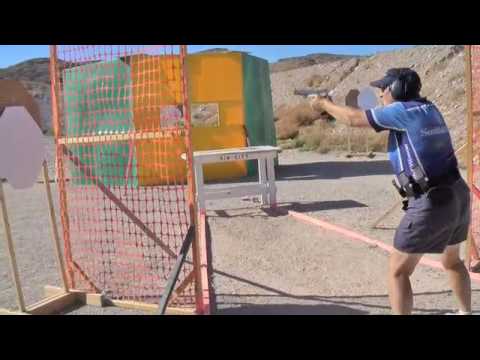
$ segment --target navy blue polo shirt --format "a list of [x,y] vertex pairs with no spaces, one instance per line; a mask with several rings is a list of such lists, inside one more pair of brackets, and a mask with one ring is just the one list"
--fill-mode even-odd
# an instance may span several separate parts
[[449,131],[439,110],[433,103],[426,101],[411,101],[407,102],[396,102],[386,106],[365,111],[371,126],[378,132],[390,130],[388,148],[389,157],[396,175],[404,171],[407,176],[411,176],[413,168],[418,164],[430,179],[443,176],[456,170],[458,166]]

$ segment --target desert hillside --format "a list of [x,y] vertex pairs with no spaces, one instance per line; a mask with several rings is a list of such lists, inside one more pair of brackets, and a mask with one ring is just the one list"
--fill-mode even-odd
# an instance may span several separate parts
[[[274,109],[277,120],[277,131],[280,137],[296,137],[297,133],[290,125],[300,125],[300,135],[302,125],[311,126],[315,123],[318,114],[304,114],[309,111],[302,105],[306,102],[300,97],[293,95],[294,89],[303,87],[324,88],[335,91],[334,100],[339,103],[344,104],[346,94],[353,89],[361,89],[368,85],[370,81],[380,78],[391,67],[410,67],[416,70],[422,78],[423,86],[422,94],[438,105],[443,113],[450,128],[457,148],[465,142],[466,134],[465,127],[466,107],[464,77],[465,70],[463,46],[419,46],[412,48],[382,53],[370,57],[335,59],[327,62],[281,71],[272,72],[271,77]],[[282,136],[281,125],[289,125],[288,131]]]
[[[329,54],[312,54],[301,57],[283,59],[271,65],[272,96],[277,124],[277,137],[285,139],[296,138],[308,132],[311,127],[317,125],[320,115],[311,113],[305,107],[305,101],[301,98],[293,95],[294,89],[303,87],[324,88],[335,90],[334,100],[344,104],[346,94],[352,89],[362,89],[373,79],[380,78],[389,67],[411,67],[419,73],[423,80],[423,94],[436,103],[443,113],[450,128],[457,147],[465,142],[465,112],[466,106],[464,84],[464,54],[462,46],[444,45],[441,46],[419,46],[412,48],[382,53],[368,57],[360,57]],[[0,70],[0,79],[16,79],[23,83],[39,103],[46,126],[51,127],[51,116],[48,59],[33,59]],[[335,128],[335,134],[341,134],[341,128]]]

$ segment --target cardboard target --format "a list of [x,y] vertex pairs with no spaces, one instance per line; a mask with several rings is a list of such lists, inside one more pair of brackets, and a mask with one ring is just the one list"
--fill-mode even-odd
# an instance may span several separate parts
[[40,173],[45,156],[45,149],[42,132],[35,121],[25,107],[19,106],[6,107],[0,117],[0,178],[6,178],[10,185],[16,189],[25,189],[33,186]]
[[358,96],[358,105],[361,109],[366,110],[372,109],[378,106],[379,104],[378,98],[376,94],[372,88],[368,87],[361,90]]

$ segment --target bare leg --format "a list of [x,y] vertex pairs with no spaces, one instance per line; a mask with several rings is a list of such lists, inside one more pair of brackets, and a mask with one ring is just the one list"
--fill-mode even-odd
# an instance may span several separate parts
[[468,271],[464,263],[460,258],[460,244],[447,247],[442,257],[442,263],[448,275],[450,284],[460,306],[460,310],[464,312],[471,312],[471,283]]
[[470,270],[471,272],[478,273],[480,272],[480,260],[478,259],[474,259],[471,261]]
[[393,314],[398,315],[407,315],[411,314],[413,307],[413,292],[411,287],[410,278],[414,271],[416,266],[422,257],[422,254],[407,254],[396,250],[390,255],[388,282],[389,296]]
[[478,253],[477,244],[474,243],[476,242],[472,242],[472,247],[470,265],[470,271],[473,272],[480,272],[480,257]]

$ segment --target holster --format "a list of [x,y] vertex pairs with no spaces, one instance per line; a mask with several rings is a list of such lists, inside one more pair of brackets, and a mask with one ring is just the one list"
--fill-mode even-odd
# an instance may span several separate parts
[[453,199],[454,198],[454,194],[453,189],[449,186],[437,186],[439,187],[434,187],[430,188],[427,194],[428,199],[430,200],[432,204],[436,206],[440,206],[440,207],[450,203]]

